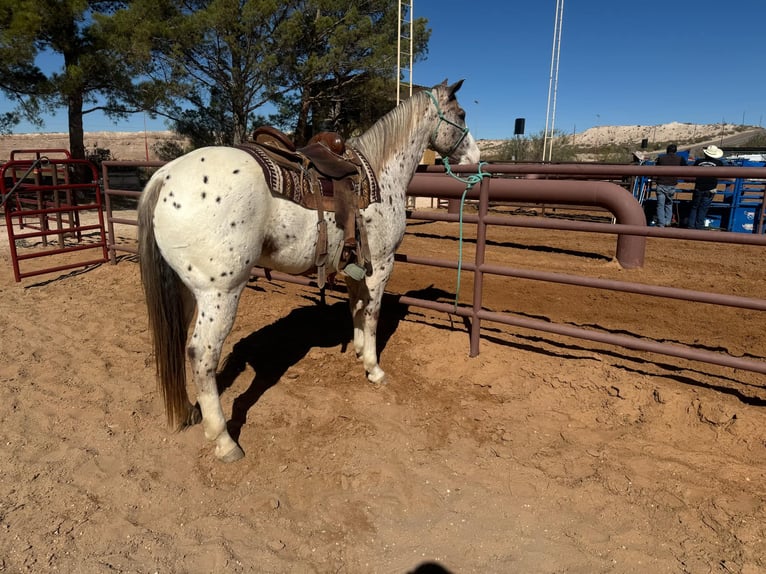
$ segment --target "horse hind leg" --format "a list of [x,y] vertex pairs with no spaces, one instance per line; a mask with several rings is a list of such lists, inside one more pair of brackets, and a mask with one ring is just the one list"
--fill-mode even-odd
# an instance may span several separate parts
[[[184,322],[187,331],[193,320],[196,307],[196,303],[192,292],[188,289],[184,289],[182,293],[182,305],[184,317]],[[186,397],[187,407],[187,414],[185,418],[181,423],[180,430],[184,430],[202,422],[202,416],[199,403],[193,404],[189,401],[187,393]],[[187,389],[184,384],[184,391]],[[188,345],[187,347],[187,355],[188,353]]]
[[215,442],[215,454],[218,459],[229,463],[243,458],[244,453],[238,444],[229,435],[219,396],[216,378],[216,373],[224,341],[230,332],[234,322],[241,292],[244,287],[244,283],[234,290],[206,292],[197,296],[197,318],[193,333],[187,348],[192,374],[198,393],[198,402],[201,412],[204,431],[206,438]]

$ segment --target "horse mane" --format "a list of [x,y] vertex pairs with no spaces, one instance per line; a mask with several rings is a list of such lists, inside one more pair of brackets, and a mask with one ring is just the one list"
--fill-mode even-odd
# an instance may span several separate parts
[[387,164],[392,154],[403,147],[412,134],[426,108],[430,103],[428,96],[423,92],[418,92],[391,110],[360,136],[348,139],[348,144],[362,152],[369,161],[374,172],[378,175],[383,166]]

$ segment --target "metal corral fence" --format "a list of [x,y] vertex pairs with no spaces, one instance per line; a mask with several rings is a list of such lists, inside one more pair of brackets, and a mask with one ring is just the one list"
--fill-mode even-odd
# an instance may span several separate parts
[[[483,286],[485,274],[520,278],[761,311],[766,311],[766,300],[762,299],[558,273],[522,269],[498,265],[485,261],[487,228],[494,225],[612,234],[617,236],[615,258],[625,269],[643,266],[646,236],[747,245],[766,245],[766,235],[648,227],[642,207],[627,190],[611,180],[629,176],[676,175],[690,178],[700,173],[691,167],[571,164],[567,165],[499,164],[483,168],[493,174],[468,190],[462,182],[445,175],[442,167],[430,167],[415,176],[408,189],[409,197],[426,197],[449,203],[449,210],[414,210],[409,213],[409,220],[462,222],[476,227],[476,248],[474,261],[447,260],[399,254],[396,260],[412,264],[462,270],[473,274],[471,306],[446,303],[406,296],[399,296],[399,303],[433,310],[470,319],[470,356],[478,356],[482,320],[701,362],[766,374],[766,361],[755,360],[673,344],[669,344],[490,311],[483,307]],[[584,206],[604,209],[612,213],[614,224],[523,216],[489,214],[490,203]],[[107,172],[111,165],[157,167],[159,162],[105,162],[103,166],[111,260],[116,263],[116,251],[136,253],[135,244],[118,244],[114,239],[113,223],[136,225],[136,221],[115,218],[111,210],[111,196],[139,197],[141,193],[110,188]],[[717,167],[707,169],[722,177],[766,178],[766,168]],[[316,285],[310,278],[270,272],[268,278],[306,285]],[[455,174],[465,176],[477,173],[477,166],[454,166]],[[476,213],[461,213],[455,207],[468,200],[477,206]],[[264,270],[255,268],[253,276],[266,277]]]
[[[137,226],[137,219],[115,216],[115,204],[126,198],[130,200],[135,200],[136,204],[141,195],[141,191],[132,188],[130,189],[120,188],[114,177],[114,168],[122,170],[126,168],[132,168],[149,171],[160,167],[166,163],[162,161],[103,161],[102,166],[102,188],[105,198],[106,221],[108,238],[107,246],[111,263],[117,264],[117,251],[137,254],[137,249],[135,243],[118,243],[119,239],[115,231],[115,224],[121,224],[131,226]],[[138,181],[145,184],[149,176],[148,172],[144,178]]]
[[[104,230],[101,192],[96,182],[97,172],[95,166],[87,161],[72,158],[66,149],[21,149],[11,151],[10,160],[0,166],[0,205],[4,213],[15,282],[19,282],[25,278],[107,262],[106,234]],[[43,258],[48,261],[57,260],[60,264],[47,267],[39,261]],[[37,264],[28,266],[34,260]]]

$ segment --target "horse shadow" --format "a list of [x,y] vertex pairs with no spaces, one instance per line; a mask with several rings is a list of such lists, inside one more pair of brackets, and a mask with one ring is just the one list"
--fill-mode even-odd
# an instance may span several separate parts
[[[238,440],[242,427],[246,424],[248,412],[266,391],[276,385],[289,368],[302,360],[310,350],[317,347],[328,348],[340,346],[342,354],[346,352],[353,336],[353,325],[347,300],[328,305],[321,303],[318,298],[308,298],[313,304],[296,308],[287,315],[239,340],[224,359],[217,378],[219,393],[225,392],[249,365],[256,373],[247,389],[234,399],[228,429],[233,439]],[[408,306],[400,304],[396,295],[385,294],[382,303],[377,335],[377,351],[379,355],[408,312]],[[411,296],[417,296],[418,292],[411,292]]]

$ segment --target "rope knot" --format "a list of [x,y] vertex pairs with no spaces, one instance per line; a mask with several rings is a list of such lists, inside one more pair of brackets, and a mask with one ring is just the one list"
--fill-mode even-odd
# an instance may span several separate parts
[[443,161],[445,168],[445,172],[453,178],[465,184],[468,190],[476,184],[481,182],[486,177],[492,177],[492,173],[483,172],[482,167],[488,164],[485,162],[479,162],[478,167],[478,172],[475,174],[471,174],[466,177],[460,177],[453,172],[448,158],[444,157]]

